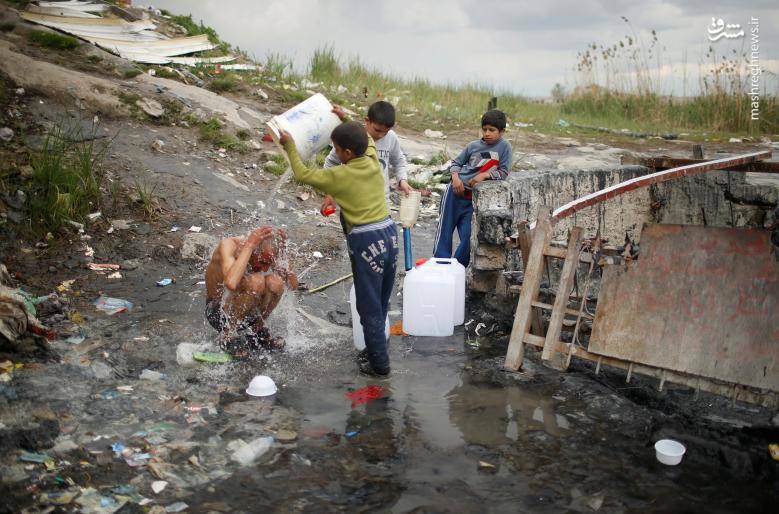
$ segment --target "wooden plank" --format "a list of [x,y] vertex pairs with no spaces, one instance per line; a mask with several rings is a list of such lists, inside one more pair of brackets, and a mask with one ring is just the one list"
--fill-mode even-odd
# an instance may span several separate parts
[[648,225],[641,234],[641,256],[627,268],[612,266],[605,268],[589,348],[594,353],[670,370],[779,392],[779,268],[770,239],[770,230],[757,229],[672,225]]
[[550,214],[548,208],[542,208],[538,218],[538,225],[534,233],[528,259],[525,265],[523,287],[519,297],[505,361],[505,367],[514,370],[519,370],[522,365],[524,353],[523,339],[530,325],[532,309],[531,302],[536,301],[543,271],[543,251],[550,236],[551,228],[548,220]]
[[581,227],[573,227],[571,230],[565,259],[561,273],[551,317],[548,326],[541,360],[548,361],[554,368],[561,368],[562,366],[557,357],[558,343],[569,298],[573,285],[578,263],[579,244],[582,232]]
[[528,333],[523,337],[523,342],[529,344],[542,348],[544,345],[545,339],[543,336],[539,336]]
[[[577,346],[570,348],[570,343],[562,343],[558,351],[564,353],[571,352],[575,357],[597,363],[599,366],[603,364],[626,371],[632,367],[633,372],[689,387],[724,396],[731,396],[734,385],[729,383],[724,383],[697,376],[667,370],[642,364],[634,363],[616,358],[604,356],[591,352]],[[779,393],[758,389],[745,387],[740,389],[737,399],[773,408],[779,407]]]
[[[527,221],[521,221],[518,225],[518,235],[517,239],[522,257],[523,267],[525,267],[530,255],[530,234]],[[544,327],[542,313],[537,309],[533,309],[531,314],[531,333],[538,335],[542,335],[544,332]]]
[[729,168],[733,166],[751,163],[771,157],[771,151],[761,151],[748,154],[692,164],[652,173],[625,181],[592,193],[568,203],[554,211],[550,220],[552,225],[561,219],[571,215],[585,208],[592,206],[630,191],[667,181],[687,176],[704,173],[709,171]]
[[[624,156],[621,160],[621,164],[626,165],[634,164],[648,167],[657,170],[662,170],[708,162],[704,159],[688,158],[678,158],[666,156],[648,157]],[[725,168],[728,171],[767,173],[779,173],[779,161],[758,161],[750,163],[735,165]]]
[[543,253],[548,256],[561,259],[565,259],[567,255],[567,248],[564,248],[547,245]]
[[[548,310],[552,310],[554,306],[553,305],[537,301],[532,302],[532,306],[538,308]],[[566,308],[565,310],[565,314],[575,317],[579,317],[580,312],[574,309]],[[587,319],[593,319],[593,317],[583,312],[582,312],[580,317]]]

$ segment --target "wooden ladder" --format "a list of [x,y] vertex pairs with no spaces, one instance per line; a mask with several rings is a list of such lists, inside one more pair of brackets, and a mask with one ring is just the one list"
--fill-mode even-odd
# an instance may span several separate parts
[[[542,348],[542,360],[556,369],[564,370],[569,366],[571,346],[559,341],[565,315],[576,317],[576,332],[578,333],[582,318],[590,318],[584,311],[586,300],[586,287],[578,310],[568,308],[569,297],[573,288],[580,257],[581,228],[573,227],[570,232],[567,248],[549,247],[552,230],[549,209],[543,207],[539,213],[535,229],[529,231],[526,224],[520,225],[518,239],[522,255],[524,270],[524,277],[516,310],[504,367],[515,371],[521,368],[524,356],[524,344],[530,344]],[[564,259],[556,296],[553,304],[538,302],[539,289],[543,274],[547,257]],[[545,334],[543,328],[542,309],[551,311],[551,316]],[[569,348],[568,356],[564,355],[565,348]],[[593,268],[591,259],[590,273]]]

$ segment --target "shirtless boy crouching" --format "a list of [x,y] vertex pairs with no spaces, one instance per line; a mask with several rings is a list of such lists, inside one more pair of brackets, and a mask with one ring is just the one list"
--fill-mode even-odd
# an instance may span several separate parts
[[[275,232],[271,226],[261,226],[245,237],[229,237],[221,240],[213,254],[205,274],[207,293],[205,315],[210,324],[220,332],[219,344],[222,349],[240,357],[263,348],[277,350],[284,348],[284,341],[280,338],[272,338],[264,323],[278,303],[286,288],[293,290],[299,286],[296,275],[284,267],[278,265],[279,254],[285,251],[286,235],[281,228]],[[239,341],[231,338],[234,333],[242,333],[246,345],[242,347]]]

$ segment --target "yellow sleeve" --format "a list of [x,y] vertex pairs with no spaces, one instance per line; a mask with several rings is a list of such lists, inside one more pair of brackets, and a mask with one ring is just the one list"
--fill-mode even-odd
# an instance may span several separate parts
[[324,169],[308,168],[303,162],[296,148],[295,142],[291,140],[284,144],[284,148],[287,153],[294,176],[300,182],[311,185],[329,195],[335,195],[341,188],[343,184],[343,180],[338,180],[343,171],[343,165]]

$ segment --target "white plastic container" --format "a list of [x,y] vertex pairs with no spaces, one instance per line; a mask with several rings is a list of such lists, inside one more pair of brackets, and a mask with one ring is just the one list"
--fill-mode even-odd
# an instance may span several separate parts
[[280,130],[282,129],[288,132],[294,141],[302,160],[307,160],[320,150],[329,144],[332,131],[342,122],[332,111],[333,106],[322,93],[317,93],[280,115],[275,116],[266,123],[274,140],[278,142]]
[[656,451],[656,457],[658,461],[666,465],[674,466],[679,464],[681,461],[686,449],[684,445],[674,440],[668,439],[663,439],[656,442],[654,446]]
[[440,337],[453,335],[454,327],[454,305],[456,294],[456,281],[455,274],[448,269],[441,269],[441,266],[430,266],[424,265],[408,271],[404,279],[403,298],[403,330],[410,335],[417,336],[436,336]]
[[433,267],[453,275],[455,279],[455,292],[453,308],[453,314],[454,326],[458,326],[464,324],[465,310],[465,267],[454,258],[430,258],[421,266],[426,267]]
[[400,197],[400,205],[398,218],[403,227],[411,228],[416,223],[420,209],[421,195],[420,191],[413,191]]
[[[359,314],[356,307],[356,294],[354,285],[353,284],[350,291],[349,304],[350,302],[352,320],[353,338],[354,346],[358,351],[362,351],[365,347],[365,342],[363,328],[361,323]],[[389,323],[388,316],[385,320],[385,338],[389,338]]]

